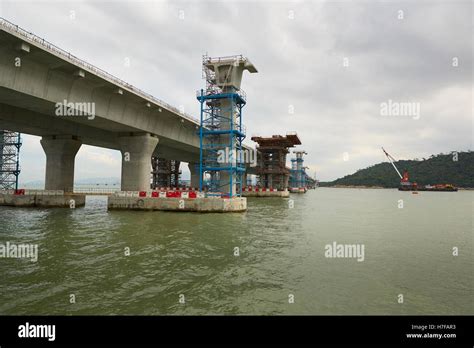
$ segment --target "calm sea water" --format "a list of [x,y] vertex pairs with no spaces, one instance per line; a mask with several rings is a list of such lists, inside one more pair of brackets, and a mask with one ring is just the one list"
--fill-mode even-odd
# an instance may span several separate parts
[[[85,209],[25,209],[0,207],[0,243],[38,243],[39,259],[35,263],[25,259],[0,259],[0,314],[352,314],[474,314],[473,293],[474,276],[473,251],[473,192],[444,193],[422,192],[418,195],[390,190],[340,189],[320,188],[303,195],[292,195],[294,208],[290,209],[287,199],[249,199],[247,213],[221,214],[203,214],[156,212],[107,212],[106,197],[88,197]],[[364,244],[365,258],[363,262],[348,258],[325,258],[325,245],[333,243]],[[76,304],[70,304],[70,294],[75,294]],[[459,248],[459,256],[453,256],[453,247]],[[403,294],[404,303],[398,303],[398,294]],[[403,199],[403,209],[398,209],[399,199]],[[186,304],[178,303],[182,293]],[[125,256],[125,248],[130,248],[130,256]],[[294,303],[289,303],[290,294],[294,296]],[[233,255],[238,246],[240,255]]]

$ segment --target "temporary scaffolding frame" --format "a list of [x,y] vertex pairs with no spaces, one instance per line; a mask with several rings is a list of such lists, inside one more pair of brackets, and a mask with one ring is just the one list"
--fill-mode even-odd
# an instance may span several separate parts
[[201,105],[199,134],[200,138],[200,158],[199,171],[200,175],[199,190],[207,190],[208,196],[241,197],[245,168],[242,157],[243,150],[242,143],[245,137],[245,129],[242,123],[242,109],[246,104],[246,95],[240,88],[240,81],[242,72],[245,68],[252,72],[257,71],[248,60],[240,55],[214,58],[204,55],[202,63],[203,71],[203,77],[206,81],[206,89],[198,91],[197,98]]
[[20,172],[20,162],[19,158],[20,150],[22,144],[21,135],[20,133],[6,130],[0,130],[0,189],[3,190],[18,189],[18,180]]
[[257,150],[257,166],[256,170],[257,178],[257,185],[264,188],[275,188],[279,190],[286,190],[288,187],[288,183],[290,175],[290,171],[286,166],[286,156],[289,152],[289,148],[302,143],[295,132],[286,134],[286,136],[276,135],[269,137],[254,136],[250,139],[258,143]]
[[152,162],[152,189],[154,189],[166,187],[175,188],[179,187],[180,176],[181,172],[179,169],[180,161],[166,159],[153,156],[151,160]]
[[306,175],[305,168],[307,168],[303,166],[304,161],[302,156],[308,154],[304,151],[296,151],[292,152],[296,155],[296,158],[291,159],[291,174],[290,187],[295,188],[306,188]]

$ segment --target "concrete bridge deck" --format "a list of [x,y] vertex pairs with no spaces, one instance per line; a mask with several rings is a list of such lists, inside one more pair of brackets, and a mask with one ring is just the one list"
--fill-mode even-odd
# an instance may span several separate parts
[[[74,158],[81,145],[85,144],[122,151],[122,190],[144,190],[149,188],[151,155],[190,163],[191,179],[196,182],[195,164],[199,162],[199,121],[195,118],[92,65],[0,17],[0,128],[43,137],[41,143],[46,154],[46,189],[66,190],[74,185]],[[58,115],[58,103],[65,103],[93,106],[94,114],[87,116]]]
[[[191,116],[88,63],[3,19],[0,20],[0,128],[41,136],[65,134],[77,137],[85,144],[120,150],[119,136],[134,133],[147,133],[157,136],[160,144],[155,153],[161,157],[189,162],[197,160],[199,151],[199,139],[196,133],[200,122]],[[64,116],[58,117],[55,113],[55,105],[64,101],[75,103],[94,103],[96,116],[92,119],[76,116]]]

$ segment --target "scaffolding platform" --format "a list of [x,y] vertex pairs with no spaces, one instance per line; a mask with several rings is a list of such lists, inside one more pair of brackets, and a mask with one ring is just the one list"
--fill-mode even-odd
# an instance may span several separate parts
[[289,189],[291,193],[307,193],[307,185],[306,180],[308,176],[305,170],[308,167],[304,167],[303,162],[304,164],[303,155],[308,154],[304,151],[301,150],[292,152],[297,156],[291,160],[291,172],[290,187]]
[[[296,132],[289,132],[286,136],[278,135],[274,135],[270,137],[254,136],[250,139],[257,142],[257,166],[255,170],[257,177],[257,187],[267,190],[263,192],[272,192],[273,189],[283,192],[287,192],[290,175],[290,170],[286,166],[286,157],[289,152],[289,148],[302,144]],[[269,194],[258,194],[257,197],[267,197]],[[253,191],[248,191],[245,196],[254,195]]]
[[18,180],[20,172],[20,163],[19,159],[20,149],[22,145],[21,134],[19,133],[6,130],[0,130],[0,190],[5,190],[18,189]]
[[152,164],[152,181],[151,188],[153,189],[165,187],[174,188],[180,188],[180,180],[181,172],[179,168],[180,166],[180,161],[174,160],[170,160],[158,157],[153,156],[151,160]]
[[199,131],[200,147],[199,178],[199,191],[205,191],[208,197],[219,197],[225,199],[242,198],[242,188],[245,184],[244,182],[245,164],[242,159],[243,148],[242,143],[246,136],[245,128],[242,122],[242,110],[246,103],[246,95],[240,88],[243,71],[247,70],[254,74],[257,70],[249,60],[240,55],[214,58],[205,55],[202,62],[203,76],[206,82],[206,88],[198,91],[196,95],[197,99],[200,103],[200,127]]

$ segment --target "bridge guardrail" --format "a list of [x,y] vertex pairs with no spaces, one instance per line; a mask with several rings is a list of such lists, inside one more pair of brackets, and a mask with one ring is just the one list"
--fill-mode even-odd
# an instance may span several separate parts
[[199,124],[199,120],[188,114],[182,112],[177,108],[145,92],[101,69],[80,59],[77,57],[53,44],[18,26],[1,17],[0,18],[0,28],[6,31],[16,33],[23,37],[28,41],[38,44],[50,51],[69,60],[74,64],[93,72],[99,76],[125,88],[134,93],[155,103],[159,106],[170,110],[176,113],[192,122]]

